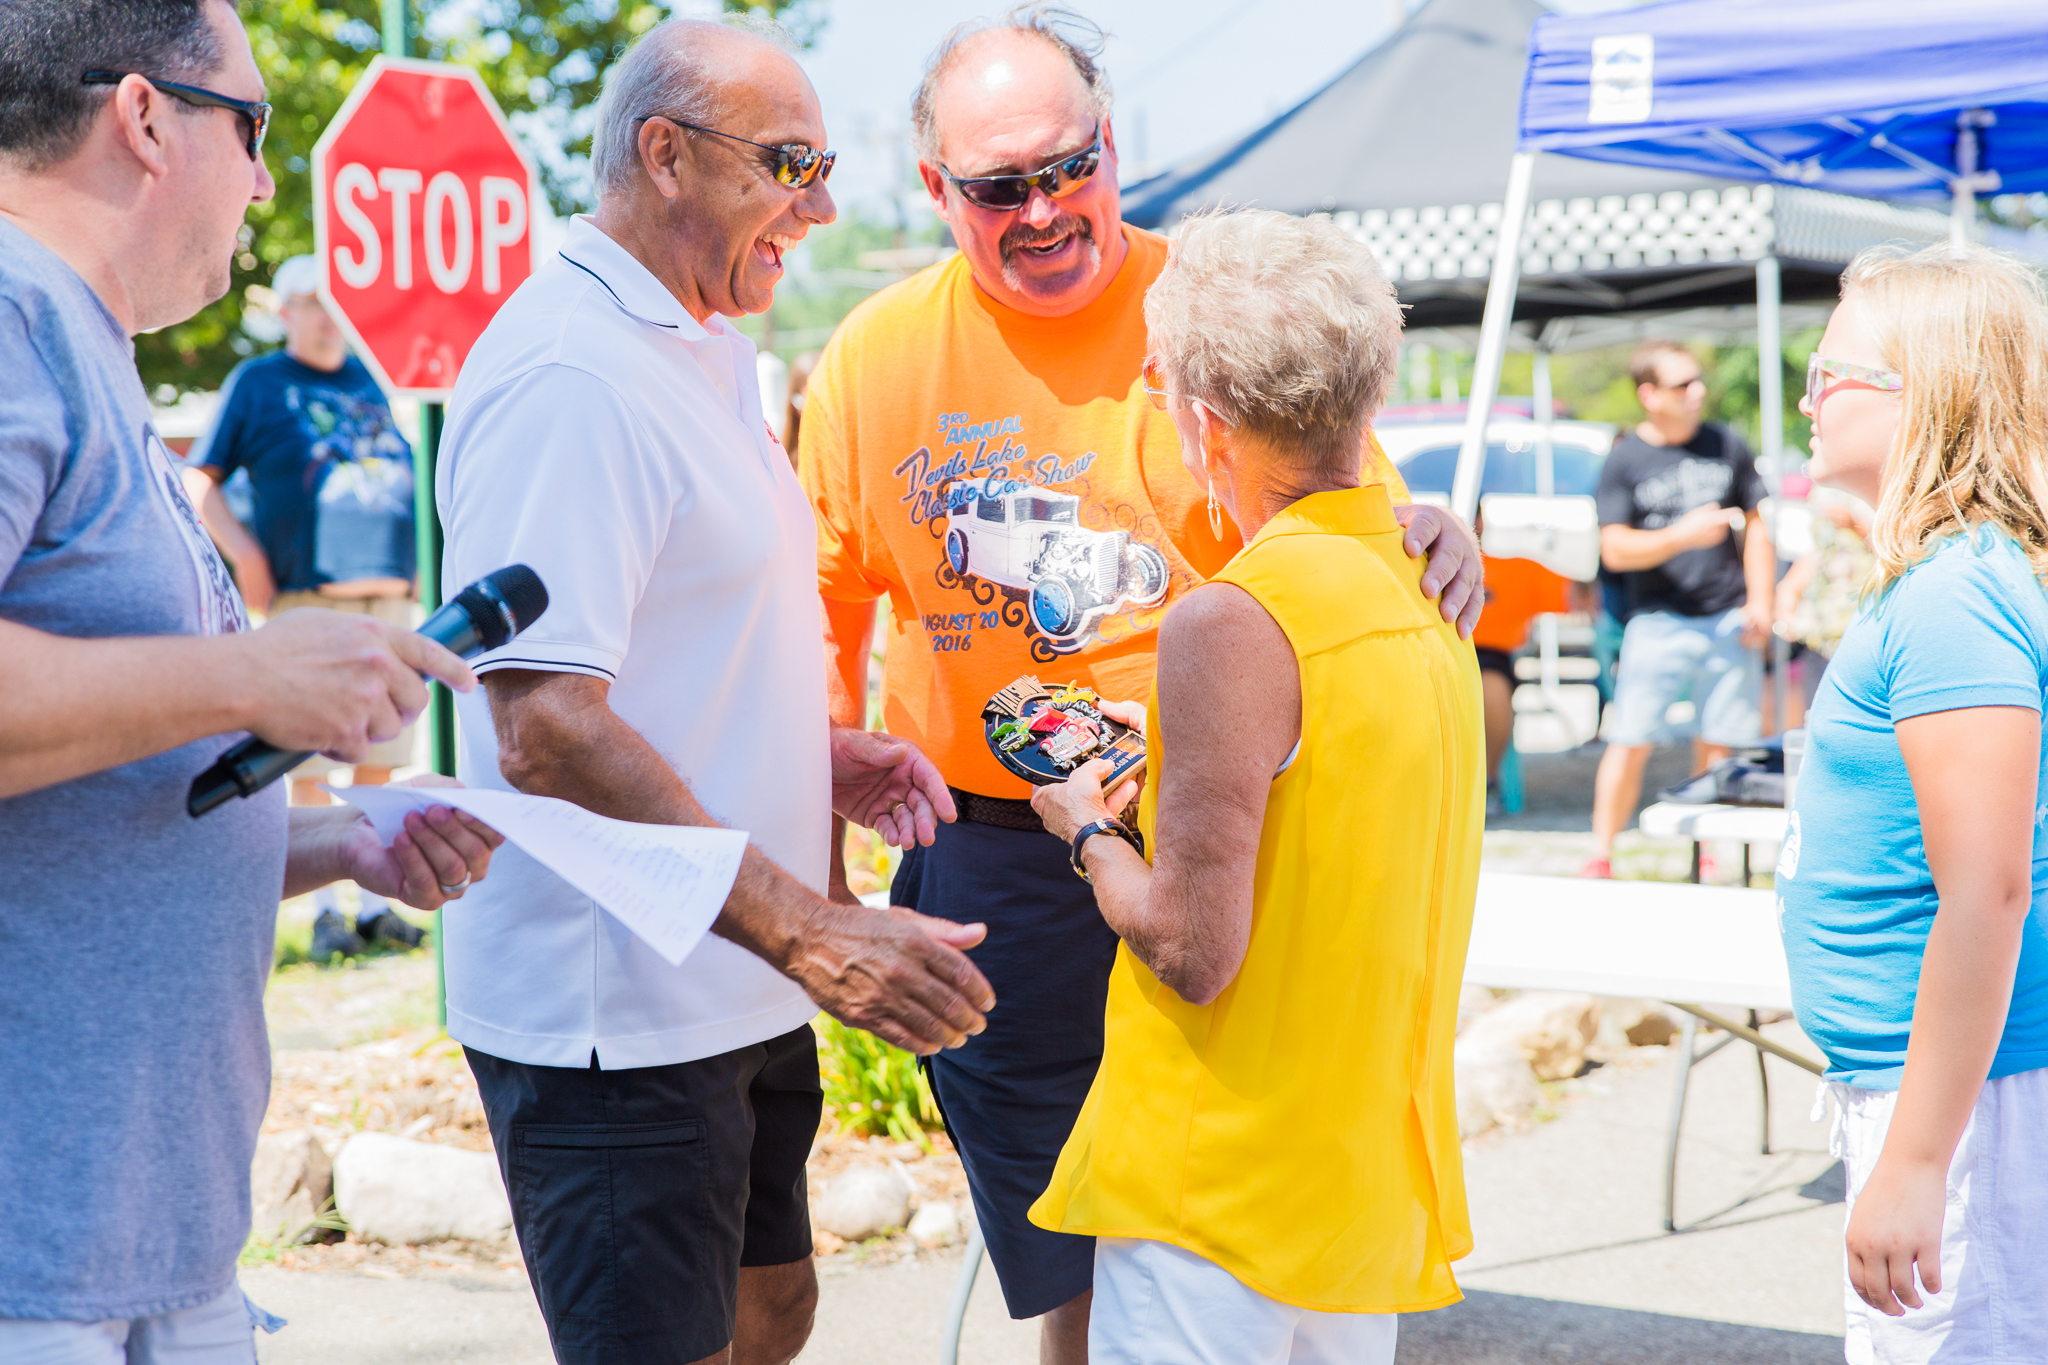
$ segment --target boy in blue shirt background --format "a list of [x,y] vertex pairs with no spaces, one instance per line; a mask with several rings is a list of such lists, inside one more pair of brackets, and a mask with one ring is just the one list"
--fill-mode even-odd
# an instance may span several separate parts
[[[415,560],[413,456],[376,381],[362,362],[350,354],[341,331],[318,298],[319,272],[315,257],[299,255],[281,264],[272,283],[286,331],[284,350],[245,361],[229,374],[213,421],[187,458],[210,479],[200,506],[203,521],[231,564],[249,609],[268,616],[305,605],[370,615],[407,630],[414,626]],[[351,934],[330,887],[317,891],[313,957],[360,951],[364,940],[384,939],[417,947],[422,933],[367,891]],[[368,761],[354,766],[355,784],[388,782],[394,768],[412,763],[413,729],[375,746]],[[292,805],[327,804],[317,784],[342,765],[316,755],[291,774]],[[220,487],[239,472],[246,478],[254,510],[247,527],[230,511]]]

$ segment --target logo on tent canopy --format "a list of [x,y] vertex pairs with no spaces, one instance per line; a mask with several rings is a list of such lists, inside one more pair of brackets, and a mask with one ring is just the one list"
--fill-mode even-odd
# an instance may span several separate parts
[[1651,116],[1654,39],[1652,34],[1626,34],[1595,37],[1592,46],[1588,123],[1630,123],[1647,121]]

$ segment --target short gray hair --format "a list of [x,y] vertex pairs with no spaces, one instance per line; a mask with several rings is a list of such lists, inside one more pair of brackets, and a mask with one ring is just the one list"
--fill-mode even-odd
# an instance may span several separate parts
[[607,73],[598,107],[591,160],[593,179],[600,195],[628,190],[637,166],[637,133],[640,122],[660,114],[712,127],[723,111],[719,90],[723,78],[708,58],[702,39],[709,33],[734,30],[766,40],[788,54],[797,48],[785,27],[758,14],[726,15],[717,20],[670,18],[649,29]]
[[1240,209],[1208,212],[1185,220],[1174,242],[1170,262],[1144,300],[1151,353],[1162,365],[1170,389],[1200,399],[1227,421],[1280,453],[1327,472],[1358,468],[1365,428],[1384,400],[1396,370],[1403,321],[1396,292],[1368,247],[1324,217],[1300,218],[1268,210]]
[[953,67],[964,44],[980,35],[999,32],[1027,34],[1049,44],[1071,64],[1087,91],[1087,105],[1099,124],[1107,120],[1113,103],[1110,79],[1098,61],[1106,42],[1101,27],[1076,12],[1054,4],[1030,3],[1016,6],[1001,20],[974,19],[953,27],[930,56],[912,106],[912,120],[917,154],[922,161],[936,165],[941,153],[935,106],[938,85]]

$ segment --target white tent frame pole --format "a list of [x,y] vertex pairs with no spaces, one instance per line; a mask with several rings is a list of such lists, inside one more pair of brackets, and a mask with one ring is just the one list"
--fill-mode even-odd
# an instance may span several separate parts
[[[1769,470],[1770,514],[1766,528],[1775,556],[1779,538],[1779,522],[1784,490],[1783,437],[1782,277],[1779,259],[1773,255],[1761,258],[1756,264],[1759,370],[1759,430],[1762,459]],[[1772,686],[1773,718],[1780,733],[1786,728],[1789,694],[1788,676],[1789,642],[1774,631],[1767,644],[1773,664]]]
[[1469,523],[1476,514],[1486,455],[1488,427],[1499,381],[1518,282],[1522,240],[1528,208],[1535,153],[1517,151],[1512,160],[1484,311],[1466,422],[1452,492],[1452,509]]

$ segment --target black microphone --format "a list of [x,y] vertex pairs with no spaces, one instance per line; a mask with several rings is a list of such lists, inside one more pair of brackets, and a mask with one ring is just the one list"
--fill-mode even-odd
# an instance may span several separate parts
[[[417,632],[465,658],[502,646],[538,619],[548,607],[548,594],[541,580],[531,568],[522,564],[505,567],[470,585],[426,620]],[[235,796],[248,797],[311,757],[313,751],[287,752],[252,736],[229,749],[190,785],[187,812],[196,819]]]

